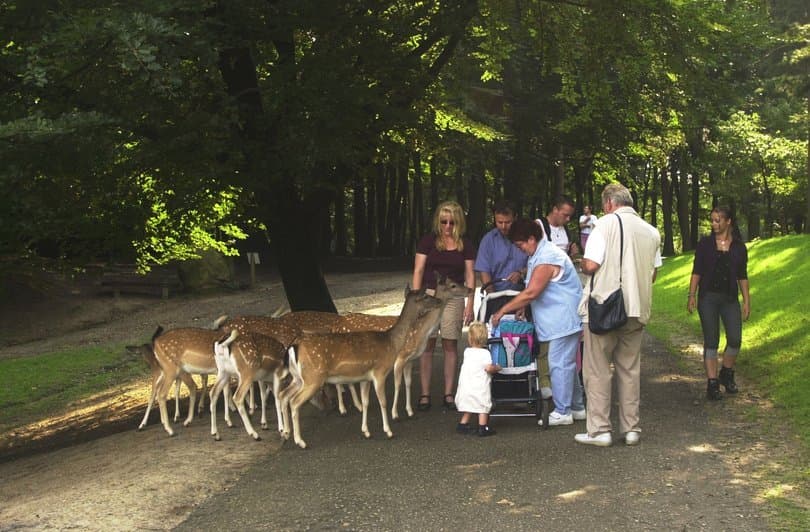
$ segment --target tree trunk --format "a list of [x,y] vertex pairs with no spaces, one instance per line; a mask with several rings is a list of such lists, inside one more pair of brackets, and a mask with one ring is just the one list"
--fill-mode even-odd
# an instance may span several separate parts
[[666,165],[661,167],[660,172],[661,188],[662,210],[664,230],[664,242],[662,254],[666,256],[671,256],[675,255],[673,232],[673,221],[672,217],[673,211],[673,201],[672,186]]
[[478,243],[483,235],[484,230],[484,226],[487,222],[487,210],[485,190],[485,171],[481,163],[476,163],[471,170],[469,189],[469,202],[467,222],[467,236],[474,242]]
[[432,156],[430,160],[430,202],[429,208],[427,212],[427,225],[425,233],[432,231],[433,215],[439,202],[439,177],[438,162],[435,156]]
[[[267,128],[271,132],[264,134],[258,124],[269,119],[264,114],[254,63],[249,48],[225,48],[220,54],[219,68],[228,94],[237,101],[242,125],[239,133],[245,140],[245,179],[250,180],[256,193],[258,216],[266,223],[271,244],[275,249],[279,269],[290,306],[293,310],[306,309],[332,311],[336,310],[323,276],[317,246],[321,219],[316,212],[309,212],[302,206],[319,204],[324,200],[319,196],[300,202],[288,176],[276,176],[280,190],[271,184],[271,178],[261,172],[264,154],[272,152],[273,136],[281,133],[275,128]],[[286,40],[279,40],[277,47],[283,61],[293,61],[291,48],[292,36],[288,34]],[[316,228],[304,222],[294,232],[288,229],[289,220],[317,220]],[[248,148],[247,146],[262,146],[261,150]],[[327,209],[329,204],[327,200],[320,208]]]
[[683,251],[687,251],[690,235],[689,212],[689,186],[688,175],[681,163],[683,159],[682,155],[672,155],[670,175],[672,177],[673,185],[677,183],[677,211],[680,236]]
[[657,208],[658,196],[658,175],[656,167],[650,162],[648,164],[651,182],[650,189],[650,224],[657,228],[658,226],[658,212]]
[[692,175],[691,191],[692,193],[691,216],[690,233],[690,247],[687,249],[696,249],[699,238],[699,223],[701,215],[700,208],[700,184],[701,182],[699,173],[696,170]]
[[413,220],[412,225],[414,234],[412,236],[408,251],[409,255],[414,253],[415,242],[425,231],[425,218],[423,196],[423,179],[421,159],[421,155],[418,151],[414,151],[412,155],[414,168],[413,191],[411,205],[413,216]]
[[355,175],[353,181],[353,203],[354,225],[354,257],[367,257],[371,255],[371,246],[370,248],[371,237],[367,215],[366,192],[362,176]]

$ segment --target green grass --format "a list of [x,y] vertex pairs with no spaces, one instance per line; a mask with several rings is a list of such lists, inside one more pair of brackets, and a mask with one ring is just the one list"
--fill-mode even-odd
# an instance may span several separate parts
[[149,374],[148,368],[141,358],[128,355],[122,344],[79,348],[73,350],[36,356],[0,360],[0,375],[4,375],[4,384],[0,389],[0,428],[8,428],[27,424],[68,410],[70,404],[107,390],[114,389],[136,379],[141,379]]
[[[772,462],[762,467],[762,496],[771,510],[771,523],[776,529],[800,530],[810,521],[810,510],[806,501],[810,498],[810,484],[807,458],[810,454],[810,360],[808,354],[810,335],[810,317],[808,313],[810,286],[806,281],[810,276],[810,235],[796,235],[748,243],[749,257],[748,272],[751,296],[751,317],[743,325],[743,343],[737,362],[738,373],[773,405],[773,409],[752,408],[742,414],[749,420],[755,420],[762,426],[766,437],[780,438],[778,431],[768,434],[769,423],[776,422],[789,428],[799,441],[798,458],[774,456]],[[690,253],[666,259],[654,286],[653,316],[648,331],[667,342],[675,351],[681,350],[683,364],[702,364],[700,354],[687,354],[683,347],[687,343],[702,345],[702,336],[697,311],[691,315],[686,311],[689,282],[694,254]],[[721,336],[721,350],[726,341]]]

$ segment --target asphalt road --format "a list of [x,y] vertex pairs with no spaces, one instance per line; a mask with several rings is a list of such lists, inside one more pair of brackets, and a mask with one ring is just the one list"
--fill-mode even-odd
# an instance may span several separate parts
[[[360,434],[360,417],[357,412],[345,417],[308,408],[302,426],[309,450],[299,450],[290,440],[278,451],[256,462],[236,483],[196,508],[178,530],[222,529],[309,530],[653,530],[767,530],[745,468],[737,466],[736,454],[750,451],[751,442],[738,439],[745,422],[722,415],[723,405],[705,402],[702,378],[688,375],[662,347],[648,340],[644,346],[642,396],[642,442],[633,448],[618,440],[610,449],[575,444],[573,434],[584,431],[584,422],[542,431],[533,418],[495,418],[490,425],[499,432],[493,437],[462,436],[453,432],[459,415],[441,409],[440,390],[434,390],[433,409],[392,425],[395,437],[389,441],[382,432],[378,404],[372,399],[369,425],[374,438],[365,441]],[[443,359],[435,355],[434,363],[438,369]],[[434,372],[434,382],[438,385],[440,372]]]

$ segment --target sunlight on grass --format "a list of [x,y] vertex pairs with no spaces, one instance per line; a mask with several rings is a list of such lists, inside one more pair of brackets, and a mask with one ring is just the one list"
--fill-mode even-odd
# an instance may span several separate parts
[[[754,402],[743,414],[748,421],[767,425],[768,421],[776,419],[797,435],[802,447],[798,452],[804,458],[810,453],[810,369],[810,358],[806,356],[810,330],[810,318],[806,309],[810,288],[805,281],[810,274],[810,236],[796,235],[748,243],[749,257],[748,272],[751,296],[751,317],[743,326],[743,342],[737,365],[738,371],[745,382],[750,382],[757,388],[749,392]],[[697,312],[690,315],[686,310],[689,283],[694,255],[690,253],[666,259],[654,286],[653,318],[647,329],[654,335],[663,339],[683,357],[684,364],[702,364],[702,336]],[[771,506],[771,520],[776,529],[803,529],[809,518],[810,480],[806,470],[802,470],[804,459],[785,458],[779,467],[760,466],[750,478],[757,478],[761,490],[759,496]],[[689,447],[692,453],[720,453],[710,443]],[[766,412],[762,407],[766,403],[770,405]],[[726,340],[721,337],[721,350]]]

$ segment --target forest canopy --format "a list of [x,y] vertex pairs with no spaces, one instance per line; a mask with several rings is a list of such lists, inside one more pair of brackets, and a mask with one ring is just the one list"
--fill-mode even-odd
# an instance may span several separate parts
[[467,209],[470,237],[477,238],[489,227],[491,203],[505,197],[526,217],[543,214],[556,194],[567,193],[581,206],[597,204],[602,185],[619,180],[634,192],[639,212],[662,231],[665,255],[692,249],[706,224],[708,210],[718,202],[732,205],[748,239],[808,230],[810,149],[810,16],[802,0],[521,0],[329,1],[290,0],[73,2],[0,0],[0,187],[0,255],[5,265],[41,259],[77,266],[93,261],[138,262],[144,267],[193,257],[208,249],[237,255],[247,239],[266,241],[285,282],[314,280],[307,294],[293,295],[293,308],[330,306],[319,266],[326,256],[410,256],[438,201],[455,198]]

